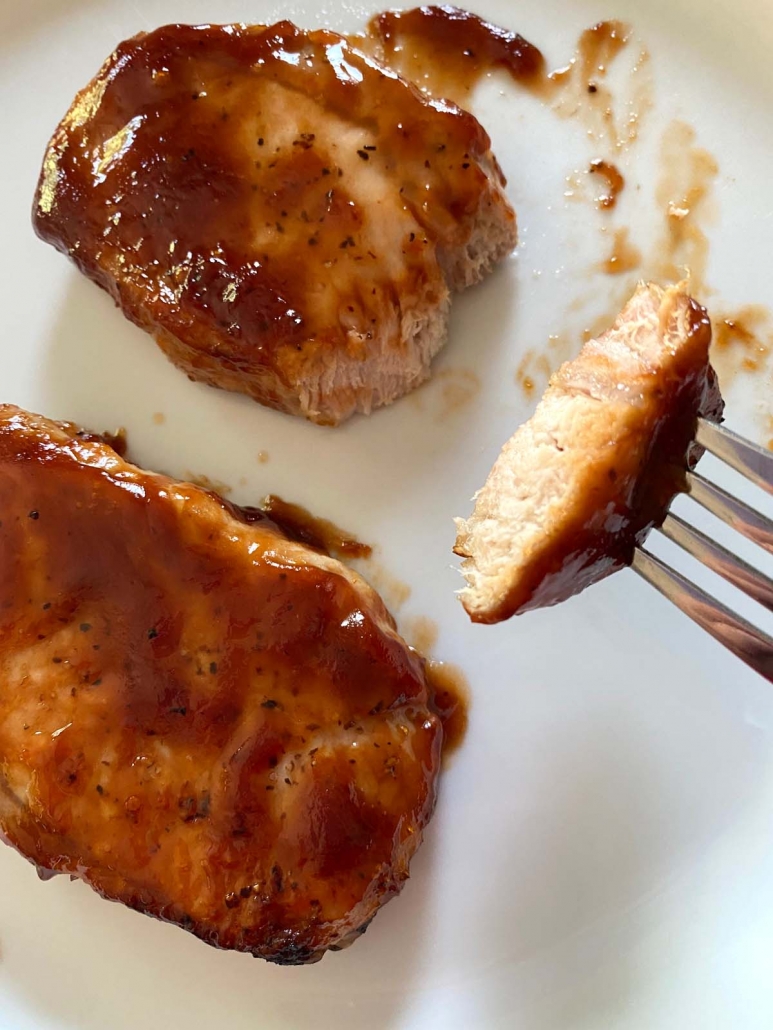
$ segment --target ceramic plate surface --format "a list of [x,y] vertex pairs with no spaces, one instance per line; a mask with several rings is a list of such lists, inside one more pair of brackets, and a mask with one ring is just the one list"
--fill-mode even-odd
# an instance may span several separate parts
[[[403,895],[388,905],[357,945],[310,968],[277,968],[243,955],[216,952],[179,930],[102,901],[81,883],[39,882],[32,867],[8,848],[0,848],[0,1026],[5,1030],[116,1030],[146,1028],[470,1030],[476,1028],[647,1030],[768,1030],[773,1024],[773,692],[628,571],[562,606],[491,628],[471,626],[457,601],[451,516],[465,514],[501,444],[537,402],[523,387],[526,369],[539,393],[546,365],[578,349],[583,329],[614,313],[637,278],[663,258],[663,202],[680,200],[672,162],[681,160],[704,191],[695,225],[710,241],[701,295],[718,315],[772,302],[773,6],[768,0],[552,0],[477,0],[478,12],[533,39],[554,67],[567,63],[583,29],[608,16],[630,21],[635,35],[614,71],[617,118],[638,114],[639,140],[613,155],[628,182],[615,211],[599,213],[586,169],[591,158],[610,156],[608,142],[590,137],[583,113],[563,118],[501,77],[484,80],[470,104],[491,133],[521,225],[522,247],[487,282],[455,300],[450,338],[428,387],[386,410],[329,431],[266,410],[242,398],[190,383],[101,293],[31,232],[30,207],[44,144],[73,97],[122,37],[172,21],[267,21],[289,16],[302,25],[354,29],[376,6],[224,0],[1,0],[0,53],[2,400],[99,429],[127,426],[132,458],[150,468],[211,477],[245,504],[273,491],[349,528],[379,549],[367,572],[384,591],[409,636],[425,618],[438,626],[434,655],[463,667],[472,690],[469,734],[443,778],[440,805]],[[733,354],[723,356],[729,424],[764,443],[773,437],[770,370],[755,356],[756,372],[732,372]],[[599,269],[621,227],[642,256],[639,270],[612,277]],[[644,46],[651,58],[631,68]]]

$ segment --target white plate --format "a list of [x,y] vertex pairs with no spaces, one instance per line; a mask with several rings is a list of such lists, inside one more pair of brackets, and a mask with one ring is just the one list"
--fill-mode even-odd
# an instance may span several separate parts
[[[0,849],[0,1026],[4,1028],[366,1028],[659,1028],[769,1029],[773,1024],[773,693],[630,573],[621,574],[565,606],[492,628],[470,626],[454,597],[451,515],[465,513],[499,446],[531,407],[513,377],[526,351],[567,330],[575,344],[584,325],[616,302],[622,284],[592,270],[610,246],[594,206],[564,198],[565,176],[597,155],[579,120],[560,120],[499,78],[484,85],[474,107],[492,133],[521,221],[524,249],[484,285],[457,300],[450,343],[437,363],[447,378],[473,370],[482,388],[443,418],[445,378],[388,410],[329,432],[188,381],[66,261],[33,237],[28,214],[44,143],[73,96],[121,38],[168,21],[271,20],[282,14],[302,24],[352,28],[368,7],[234,0],[2,0],[0,52],[2,399],[97,428],[127,425],[133,456],[148,467],[204,474],[234,487],[233,499],[249,503],[270,490],[314,508],[380,546],[379,564],[413,590],[398,614],[409,630],[416,615],[435,619],[440,629],[436,654],[465,668],[474,694],[468,738],[443,780],[439,809],[406,889],[353,948],[309,968],[280,968],[210,949],[179,930],[105,903],[83,886],[59,878],[45,885],[11,849]],[[651,51],[655,101],[639,144],[621,159],[630,182],[614,224],[631,225],[640,244],[654,218],[657,141],[674,116],[688,120],[721,164],[712,209],[710,280],[717,310],[770,299],[773,142],[773,7],[768,0],[542,0],[541,4],[480,0],[481,12],[528,35],[555,65],[567,59],[581,29],[608,15],[628,18]],[[771,381],[768,373],[732,381],[728,421],[756,438],[773,436],[763,422]]]

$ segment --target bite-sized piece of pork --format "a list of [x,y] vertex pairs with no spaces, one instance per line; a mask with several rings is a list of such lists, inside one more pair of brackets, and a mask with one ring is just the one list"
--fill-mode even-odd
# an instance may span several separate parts
[[693,441],[698,416],[720,420],[723,405],[709,357],[711,326],[706,312],[679,285],[664,290],[653,284],[641,284],[610,330],[585,344],[577,358],[557,370],[534,414],[505,445],[476,499],[472,517],[459,520],[455,552],[465,558],[461,566],[468,584],[461,592],[462,603],[474,621],[493,623],[528,610],[560,602],[632,561],[634,549],[653,527],[661,523],[675,494],[684,488],[685,473],[703,453]]
[[423,660],[400,639],[380,599],[363,580],[338,562],[286,538],[268,521],[249,522],[214,494],[131,466],[101,440],[10,406],[0,406],[0,833],[37,867],[82,878],[103,896],[181,926],[214,946],[247,951],[278,963],[308,962],[351,940],[401,887],[434,806],[442,730],[429,701]]
[[516,244],[516,218],[503,193],[504,178],[490,149],[490,138],[472,115],[447,102],[433,100],[331,31],[303,32],[286,20],[272,26],[168,26],[121,43],[92,82],[79,94],[48,145],[32,213],[37,233],[73,259],[80,270],[109,292],[128,318],[153,334],[164,352],[193,379],[248,394],[264,404],[329,425],[389,403],[421,383],[446,336],[450,291],[475,283]]

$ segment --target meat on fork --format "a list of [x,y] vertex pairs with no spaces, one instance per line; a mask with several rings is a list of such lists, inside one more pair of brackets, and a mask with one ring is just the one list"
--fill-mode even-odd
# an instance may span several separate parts
[[471,518],[459,520],[455,552],[465,557],[461,567],[467,581],[460,598],[474,622],[498,622],[520,612],[560,602],[632,561],[634,549],[654,526],[661,524],[676,493],[685,488],[685,473],[703,453],[694,441],[698,416],[719,420],[724,407],[709,357],[711,326],[705,310],[689,297],[681,285],[664,290],[653,284],[641,284],[610,330],[585,345],[576,359],[558,369],[534,414],[505,445],[477,497]]
[[434,804],[442,731],[429,699],[423,660],[404,643],[378,596],[361,578],[338,562],[284,537],[268,520],[250,524],[215,494],[132,467],[100,440],[13,407],[0,405],[0,833],[40,869],[80,876],[103,896],[181,926],[218,947],[244,950],[278,963],[305,963],[357,937],[383,903],[400,890]]
[[484,130],[472,115],[447,102],[433,100],[331,31],[303,32],[285,20],[271,27],[171,25],[123,42],[73,103],[48,145],[32,214],[37,234],[73,258],[79,269],[108,291],[130,319],[154,335],[164,352],[193,379],[248,394],[262,403],[329,425],[390,402],[421,383],[445,338],[450,292],[474,283],[515,245],[515,217],[503,193],[504,180]]

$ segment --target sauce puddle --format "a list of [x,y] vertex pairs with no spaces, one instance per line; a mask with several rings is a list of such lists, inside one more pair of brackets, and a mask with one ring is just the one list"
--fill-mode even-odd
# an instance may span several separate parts
[[401,628],[402,634],[409,642],[409,646],[424,658],[426,679],[428,684],[432,707],[440,718],[443,728],[443,757],[444,763],[457,751],[463,742],[467,730],[470,701],[469,683],[464,673],[458,666],[428,657],[437,643],[438,627],[435,621],[425,616],[414,616],[403,621]]
[[443,758],[445,763],[459,749],[465,737],[468,725],[470,692],[468,682],[463,672],[457,667],[451,664],[427,659],[426,674],[432,700],[432,705],[440,718],[443,728]]
[[355,536],[328,520],[315,516],[304,507],[286,501],[275,495],[268,495],[260,507],[232,505],[238,516],[248,523],[267,521],[273,524],[291,540],[306,545],[331,556],[366,559],[372,555],[372,547],[359,541]]

